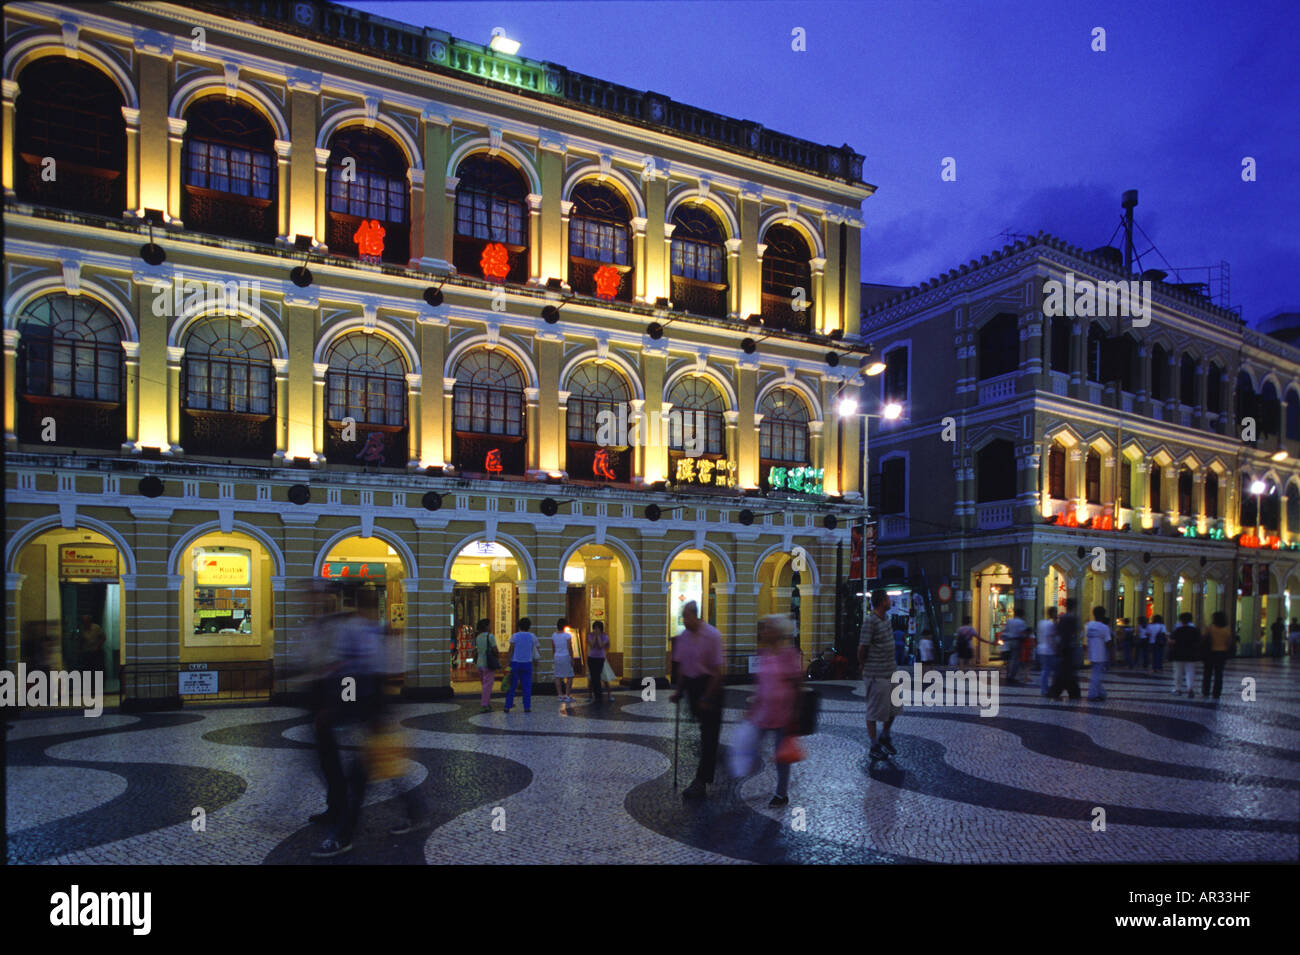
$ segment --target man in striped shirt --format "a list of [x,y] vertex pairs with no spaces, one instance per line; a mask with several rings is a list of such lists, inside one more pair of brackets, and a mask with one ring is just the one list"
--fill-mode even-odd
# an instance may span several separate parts
[[[869,755],[872,760],[885,759],[897,753],[891,742],[890,733],[891,725],[901,708],[895,705],[892,699],[892,675],[895,669],[894,642],[888,614],[892,602],[884,589],[877,589],[872,594],[872,610],[864,619],[858,651],[858,661],[861,666],[866,697],[866,719],[868,734],[872,744]],[[876,725],[879,721],[882,727],[878,737]]]

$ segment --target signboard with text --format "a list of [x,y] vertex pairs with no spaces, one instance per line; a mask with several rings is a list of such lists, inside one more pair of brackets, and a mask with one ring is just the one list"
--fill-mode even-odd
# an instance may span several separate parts
[[194,557],[195,586],[205,588],[231,588],[248,587],[250,583],[251,552],[247,551],[231,550],[233,551],[199,551]]
[[180,695],[201,695],[216,694],[218,690],[218,671],[180,671],[178,675],[178,689]]
[[119,575],[117,551],[110,545],[83,545],[64,545],[59,548],[59,571],[61,577],[81,577],[117,579]]

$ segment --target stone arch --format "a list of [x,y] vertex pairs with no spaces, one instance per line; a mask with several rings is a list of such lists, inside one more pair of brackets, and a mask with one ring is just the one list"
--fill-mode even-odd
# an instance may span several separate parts
[[527,181],[530,192],[535,195],[542,195],[542,188],[539,174],[533,161],[522,150],[508,142],[501,142],[495,150],[487,137],[475,137],[458,146],[449,157],[445,174],[446,178],[454,178],[461,163],[470,156],[480,152],[497,155],[504,154],[514,163]]
[[356,107],[338,110],[330,114],[329,118],[322,121],[316,143],[316,149],[328,149],[330,141],[335,133],[349,127],[358,125],[378,131],[392,139],[405,154],[409,170],[423,170],[421,151],[406,129],[381,114],[371,123],[364,108]]
[[[61,35],[46,34],[25,39],[10,46],[5,53],[3,71],[4,79],[16,82],[21,71],[36,60],[49,56],[70,56]],[[130,77],[124,68],[97,45],[89,42],[79,35],[76,48],[71,58],[84,59],[105,72],[122,94],[127,109],[139,109],[139,102],[136,90]]]
[[[287,342],[277,323],[262,311],[250,308],[246,308],[239,304],[232,308],[228,306],[226,312],[233,312],[242,318],[250,320],[266,333],[273,345],[277,358],[287,360],[289,356]],[[188,333],[191,329],[210,317],[224,317],[219,311],[207,308],[206,304],[186,310],[181,317],[173,322],[168,334],[167,345],[171,347],[182,347]]]
[[620,170],[612,168],[604,171],[598,163],[587,163],[573,170],[565,179],[561,197],[568,202],[574,188],[581,182],[587,179],[596,179],[603,184],[611,185],[624,196],[631,206],[634,218],[646,219],[645,197],[630,176]]
[[188,529],[171,549],[168,556],[167,574],[176,574],[182,556],[195,540],[207,534],[220,533],[243,533],[257,540],[271,556],[275,567],[275,576],[286,576],[286,563],[281,549],[267,533],[254,525],[240,521],[234,521],[228,531],[222,527],[220,521],[211,521]]
[[4,325],[5,329],[16,329],[19,315],[28,304],[43,296],[54,293],[88,295],[113,313],[121,325],[123,333],[122,338],[123,342],[139,342],[139,331],[129,309],[106,288],[93,281],[81,280],[79,291],[75,293],[68,289],[62,276],[45,276],[12,289],[5,302]]
[[[382,541],[396,550],[404,562],[407,580],[419,579],[418,563],[413,552],[397,533],[378,526],[373,526],[369,536]],[[342,541],[354,537],[365,539],[366,535],[361,525],[357,524],[339,531],[332,535],[318,551],[313,561],[312,578],[319,577],[328,554]]]
[[727,575],[726,583],[734,583],[738,580],[734,564],[722,549],[710,541],[706,541],[699,545],[694,540],[688,540],[681,543],[665,556],[662,566],[661,575],[666,585],[668,570],[678,555],[687,550],[698,550],[707,554],[716,561],[723,568]]
[[708,364],[703,372],[697,371],[697,367],[693,362],[684,365],[666,377],[663,386],[663,396],[668,395],[678,380],[688,375],[698,374],[709,379],[717,388],[727,402],[729,410],[734,411],[739,409],[738,400],[734,387],[718,369]]
[[[228,95],[224,77],[213,74],[192,79],[177,89],[169,103],[168,110],[169,119],[182,119],[195,102],[209,95]],[[235,97],[249,104],[268,121],[276,138],[281,141],[290,141],[289,128],[280,108],[261,90],[246,82],[240,82]]]
[[509,338],[502,336],[493,341],[485,333],[466,337],[449,351],[444,365],[443,374],[445,378],[454,378],[457,365],[464,355],[475,348],[481,347],[489,349],[500,348],[510,355],[519,367],[527,380],[527,387],[540,388],[538,373],[528,353],[520,346]]
[[[65,529],[60,515],[51,515],[25,524],[10,538],[5,547],[5,565],[7,573],[17,573],[17,556],[25,546],[47,531]],[[123,557],[123,577],[137,574],[137,564],[133,551],[119,532],[107,523],[78,513],[75,526],[96,532],[108,538]]]
[[418,351],[411,340],[402,329],[391,323],[380,322],[372,326],[367,325],[363,317],[354,317],[338,321],[330,326],[327,333],[320,335],[313,358],[315,364],[324,364],[330,348],[335,341],[352,332],[359,331],[383,335],[392,341],[401,352],[407,363],[408,371],[415,374],[421,374]]
[[670,223],[677,208],[693,200],[706,208],[718,217],[727,233],[727,238],[738,238],[740,234],[739,222],[732,207],[721,199],[715,191],[705,192],[698,187],[680,191],[669,202],[665,211],[665,223]]
[[[535,582],[538,578],[535,562],[527,548],[515,537],[497,530],[490,541],[502,545],[511,551],[517,563],[526,570],[527,576],[523,578]],[[486,531],[476,531],[465,536],[447,548],[447,554],[443,569],[443,580],[450,580],[454,562],[464,548],[474,541],[487,539]]]
[[629,578],[626,583],[639,585],[642,580],[641,565],[632,548],[618,538],[607,536],[602,540],[598,540],[594,534],[588,534],[574,541],[563,553],[557,565],[562,573],[569,561],[582,547],[593,544],[607,547],[619,554],[624,564],[624,570]]
[[633,399],[644,399],[645,395],[642,381],[634,366],[625,358],[610,351],[601,359],[596,350],[581,350],[562,367],[559,378],[561,390],[567,390],[566,385],[572,375],[580,366],[589,362],[601,361],[614,365],[629,384]]
[[[764,550],[758,557],[753,566],[753,579],[757,580],[763,564],[773,555],[779,553],[785,553],[786,549],[782,543],[776,543]],[[807,557],[807,561],[811,586],[818,589],[821,584],[821,578],[815,562],[810,553]]]
[[781,377],[774,379],[760,389],[755,397],[755,408],[759,406],[766,395],[772,391],[783,388],[791,390],[799,394],[809,408],[809,422],[824,420],[822,407],[813,389],[797,378],[788,379]]
[[768,230],[773,225],[782,224],[791,226],[801,233],[812,251],[812,258],[825,258],[825,248],[819,229],[805,214],[796,210],[792,218],[787,208],[778,208],[767,213],[760,221],[758,230],[759,240],[761,245]]

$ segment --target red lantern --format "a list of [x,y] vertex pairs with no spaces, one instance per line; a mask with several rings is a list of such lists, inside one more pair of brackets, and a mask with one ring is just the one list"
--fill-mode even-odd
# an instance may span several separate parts
[[503,244],[494,242],[486,244],[481,255],[480,264],[484,277],[499,281],[504,281],[510,271],[509,252]]
[[596,297],[611,300],[617,296],[621,283],[622,275],[614,266],[606,264],[599,267],[595,273],[594,280],[596,287]]

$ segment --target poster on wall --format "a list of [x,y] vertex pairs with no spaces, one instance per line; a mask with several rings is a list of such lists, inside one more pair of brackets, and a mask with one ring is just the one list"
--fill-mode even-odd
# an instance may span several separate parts
[[589,621],[588,626],[593,623],[599,621],[605,624],[608,631],[608,623],[606,619],[606,602],[604,597],[596,597],[594,596],[589,599]]
[[670,571],[670,605],[674,623],[673,635],[680,633],[684,626],[682,618],[682,609],[687,602],[695,601],[698,607],[702,607],[703,571]]
[[200,550],[194,554],[195,587],[248,587],[250,583],[251,552],[247,550],[231,549],[230,550],[210,551]]
[[497,638],[499,646],[503,645],[514,632],[514,608],[515,586],[513,582],[497,582],[492,585],[492,606],[493,632]]
[[119,575],[117,550],[111,545],[64,545],[59,548],[59,573],[62,578],[74,577],[78,578],[117,579]]

